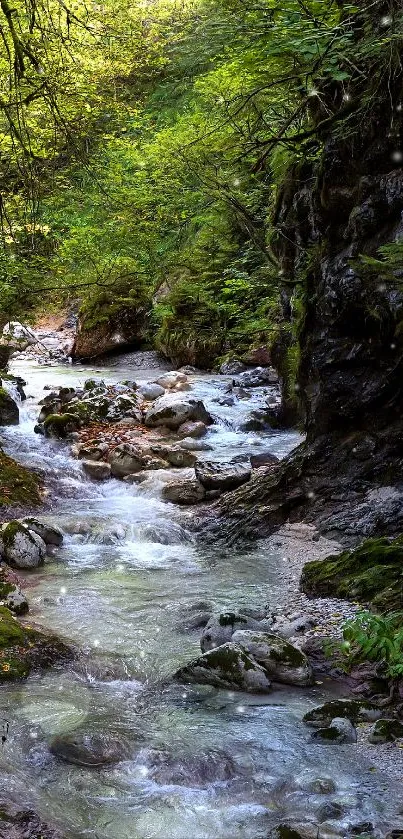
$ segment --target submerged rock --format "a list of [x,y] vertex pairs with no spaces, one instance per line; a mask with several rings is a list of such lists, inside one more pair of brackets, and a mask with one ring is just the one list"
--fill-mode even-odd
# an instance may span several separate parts
[[219,749],[209,749],[203,754],[171,753],[166,750],[149,749],[140,752],[137,759],[148,767],[147,777],[162,785],[177,785],[189,787],[204,787],[209,784],[220,783],[233,779],[237,773],[236,765],[231,758]]
[[40,817],[32,810],[28,809],[20,809],[13,805],[0,803],[0,839],[63,839],[62,833],[57,829],[42,821]]
[[247,651],[264,669],[270,678],[281,683],[302,686],[312,685],[314,681],[313,671],[305,654],[285,640],[267,632],[260,632],[249,630],[237,630],[232,637],[232,642],[237,644]]
[[3,525],[0,531],[0,536],[3,546],[4,559],[9,564],[15,567],[23,569],[31,569],[43,564],[46,553],[46,545],[43,539],[35,532],[27,527],[19,521],[13,521]]
[[199,421],[207,425],[211,424],[213,420],[201,400],[179,397],[174,394],[168,394],[158,399],[151,405],[146,414],[145,419],[145,424],[149,427],[156,427],[163,426],[175,430],[188,421]]
[[66,762],[78,765],[96,768],[101,766],[113,764],[128,759],[131,755],[129,746],[122,739],[106,733],[87,733],[78,731],[53,737],[49,746],[51,753]]
[[182,681],[200,684],[207,684],[217,687],[232,690],[241,690],[254,693],[268,692],[270,688],[270,682],[264,670],[247,652],[237,645],[232,643],[226,643],[205,653],[176,672],[175,678]]
[[236,464],[220,464],[213,461],[209,462],[205,461],[197,464],[195,468],[196,477],[205,488],[207,490],[217,490],[223,492],[235,489],[248,481],[251,476],[251,468],[250,463]]

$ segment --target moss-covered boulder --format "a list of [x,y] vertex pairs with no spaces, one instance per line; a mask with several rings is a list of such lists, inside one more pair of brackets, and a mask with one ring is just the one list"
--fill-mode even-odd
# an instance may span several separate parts
[[33,668],[50,666],[58,661],[67,660],[73,658],[73,651],[66,644],[56,637],[44,634],[40,631],[18,621],[7,608],[2,606],[0,610],[0,683],[15,680],[26,678]]
[[26,517],[20,520],[22,524],[38,535],[45,543],[47,545],[58,547],[62,545],[63,541],[63,533],[58,527],[32,517]]
[[374,721],[381,717],[381,710],[368,701],[362,700],[338,699],[329,701],[318,707],[313,709],[305,714],[303,721],[308,725],[315,728],[328,727],[334,718],[345,718],[354,723],[363,722]]
[[0,509],[4,507],[21,506],[30,507],[39,505],[41,501],[41,478],[35,473],[30,471],[0,451]]
[[77,413],[66,412],[68,413],[56,414],[50,414],[45,420],[43,424],[43,429],[45,436],[60,439],[64,439],[71,433],[78,430],[81,424],[80,418]]
[[380,611],[403,610],[403,535],[393,540],[386,538],[375,538],[366,540],[359,547],[325,559],[309,562],[304,566],[301,578],[301,589],[310,596],[332,596],[359,601]]
[[0,606],[6,607],[15,614],[22,615],[28,612],[29,608],[27,599],[21,589],[17,579],[11,570],[5,564],[0,564]]
[[12,566],[22,569],[33,569],[43,564],[46,553],[46,545],[43,539],[35,532],[19,521],[11,521],[1,527],[0,534],[0,544],[5,561]]
[[178,670],[174,677],[181,681],[199,684],[208,684],[220,688],[231,690],[240,690],[255,693],[264,693],[270,691],[270,682],[263,668],[241,647],[232,643],[226,643],[221,646],[209,651]]
[[378,719],[371,729],[368,739],[371,744],[380,744],[388,742],[392,742],[398,739],[403,739],[403,723],[397,719]]
[[19,422],[19,409],[17,404],[4,387],[0,386],[0,425],[17,425]]
[[313,671],[305,654],[286,640],[268,632],[259,632],[251,630],[237,630],[232,637],[232,643],[236,643],[249,653],[264,669],[269,677],[281,683],[302,686],[312,685],[314,681]]

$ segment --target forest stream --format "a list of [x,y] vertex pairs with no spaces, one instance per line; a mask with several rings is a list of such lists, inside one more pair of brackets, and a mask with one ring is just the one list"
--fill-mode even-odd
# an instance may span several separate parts
[[[64,544],[37,572],[21,574],[30,601],[30,621],[55,631],[85,652],[77,661],[32,676],[25,682],[3,686],[0,696],[1,717],[10,730],[1,751],[1,794],[21,806],[34,808],[43,819],[61,828],[67,839],[263,839],[274,825],[287,818],[316,820],[321,809],[325,836],[332,837],[335,826],[360,835],[370,822],[377,837],[402,826],[403,795],[398,782],[379,772],[349,745],[323,745],[312,741],[312,732],[301,722],[304,713],[334,693],[333,685],[317,684],[311,688],[280,687],[260,697],[174,683],[169,678],[177,668],[199,653],[199,632],[183,630],[184,617],[192,604],[207,603],[215,609],[277,607],[283,598],[284,556],[272,540],[260,541],[251,549],[227,551],[198,543],[192,508],[182,510],[160,499],[161,479],[158,472],[143,487],[114,480],[99,484],[88,479],[67,445],[33,433],[44,385],[79,385],[91,375],[112,383],[124,380],[149,381],[162,371],[146,367],[151,354],[129,354],[96,369],[77,365],[46,368],[14,360],[10,371],[26,378],[28,399],[20,405],[20,424],[3,430],[4,449],[23,464],[46,471],[52,491],[52,512],[43,518],[64,530]],[[282,458],[300,441],[297,432],[247,432],[238,430],[246,404],[240,401],[229,409],[213,401],[224,392],[225,377],[212,374],[191,376],[192,392],[202,399],[215,418],[206,438],[214,448],[207,456],[224,462],[243,452],[270,451]],[[49,738],[78,729],[112,734],[125,745],[120,763],[92,768],[62,762],[48,751]],[[258,388],[251,400],[260,398]]]

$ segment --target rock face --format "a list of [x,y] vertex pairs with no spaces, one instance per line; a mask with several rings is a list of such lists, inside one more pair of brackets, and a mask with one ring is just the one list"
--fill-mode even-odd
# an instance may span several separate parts
[[232,690],[242,690],[254,693],[268,692],[270,688],[270,682],[263,668],[239,646],[231,643],[227,643],[209,651],[180,669],[175,675],[178,680],[188,682],[200,684],[207,684],[217,687]]
[[0,387],[0,425],[17,425],[19,422],[19,409],[17,404],[14,400],[4,388],[5,387]]
[[190,398],[179,397],[173,393],[162,397],[156,400],[147,411],[145,419],[145,424],[150,427],[164,426],[171,429],[176,430],[184,423],[191,421],[199,421],[207,425],[212,424],[212,418],[205,408],[202,401]]
[[148,310],[148,306],[140,306],[136,308],[122,309],[116,314],[111,314],[107,320],[103,320],[92,326],[93,319],[80,315],[79,319],[76,337],[72,353],[72,358],[83,359],[90,359],[128,348],[138,348],[144,340]]
[[232,641],[244,649],[262,666],[269,677],[281,683],[302,686],[312,685],[314,681],[313,672],[305,654],[284,639],[270,633],[247,630],[237,630],[232,637]]
[[[218,506],[232,532],[247,518],[246,536],[269,533],[291,515],[323,522],[321,529],[325,533],[344,532],[344,521],[350,528],[353,512],[372,489],[399,483],[403,430],[403,372],[402,333],[403,292],[399,270],[394,273],[387,258],[385,268],[368,266],[360,256],[380,258],[377,249],[400,242],[402,231],[403,188],[402,165],[396,158],[396,138],[403,131],[403,115],[400,110],[401,82],[397,75],[376,90],[367,119],[356,122],[354,131],[335,130],[331,120],[320,134],[322,149],[314,161],[304,160],[290,169],[279,192],[273,223],[279,234],[273,246],[286,282],[281,290],[286,320],[293,318],[290,298],[294,281],[300,283],[303,312],[299,312],[299,346],[288,348],[288,361],[294,360],[294,378],[288,385],[297,391],[308,440],[270,475],[260,476]],[[356,528],[356,538],[383,535],[397,535],[402,529],[402,518],[383,514],[384,500],[373,497],[372,516]],[[320,92],[324,110],[318,109],[318,120],[322,119],[328,104],[330,114],[340,107],[343,91],[337,84]],[[351,86],[350,97],[361,102],[362,92]],[[361,5],[375,29],[380,23]],[[362,62],[362,78],[369,76],[364,58]]]

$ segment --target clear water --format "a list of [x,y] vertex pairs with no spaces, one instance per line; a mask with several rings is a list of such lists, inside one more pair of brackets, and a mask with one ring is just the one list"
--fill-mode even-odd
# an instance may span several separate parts
[[[145,485],[133,486],[116,481],[98,485],[87,480],[66,446],[34,435],[33,428],[45,384],[77,384],[96,374],[110,382],[128,379],[151,380],[159,371],[141,368],[141,356],[134,354],[99,370],[77,367],[46,368],[14,364],[14,371],[27,379],[29,399],[21,408],[21,424],[4,432],[6,449],[22,462],[45,470],[51,477],[53,512],[45,518],[58,524],[66,532],[64,545],[42,570],[23,578],[31,606],[30,619],[77,643],[87,653],[84,659],[68,668],[56,669],[0,691],[0,716],[10,723],[9,738],[0,752],[0,791],[20,804],[34,807],[43,817],[60,825],[70,839],[260,839],[266,836],[271,826],[287,818],[313,818],[325,801],[338,801],[344,808],[343,826],[373,820],[378,837],[400,824],[396,813],[403,803],[403,794],[394,783],[359,762],[353,746],[315,746],[300,719],[305,711],[328,695],[323,686],[305,690],[281,689],[263,698],[171,684],[168,678],[174,670],[199,652],[199,633],[184,632],[180,626],[189,605],[206,600],[217,608],[270,605],[278,607],[285,595],[281,580],[284,557],[263,541],[245,553],[199,548],[192,526],[193,511],[182,511],[159,500],[163,475],[156,473]],[[229,381],[214,375],[194,378],[191,391],[201,396],[218,419],[206,438],[215,448],[205,456],[226,460],[239,453],[269,450],[283,457],[299,441],[298,435],[287,433],[242,433],[238,428],[252,404],[248,399],[228,409],[212,401],[222,394]],[[48,752],[50,737],[77,728],[113,733],[129,747],[129,759],[111,767],[95,770],[60,762]],[[330,797],[309,792],[312,779],[330,776],[338,787]],[[258,390],[251,398],[257,405],[264,395]]]

